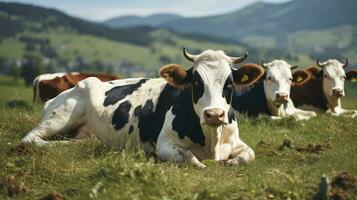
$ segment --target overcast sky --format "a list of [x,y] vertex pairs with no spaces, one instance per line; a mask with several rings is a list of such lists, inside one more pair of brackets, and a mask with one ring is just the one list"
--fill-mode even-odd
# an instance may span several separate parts
[[43,6],[51,8],[55,8],[65,12],[71,15],[94,21],[102,21],[114,17],[124,15],[136,15],[145,16],[156,13],[170,13],[179,14],[185,16],[202,16],[226,13],[232,11],[233,11],[258,1],[277,3],[285,2],[290,0],[16,0],[14,1],[4,0],[10,2],[20,2]]

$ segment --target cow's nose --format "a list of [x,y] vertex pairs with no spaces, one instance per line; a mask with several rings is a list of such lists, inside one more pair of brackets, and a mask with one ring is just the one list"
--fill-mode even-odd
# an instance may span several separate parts
[[208,109],[204,111],[204,117],[206,124],[210,125],[211,126],[219,126],[224,124],[225,114],[224,110],[215,108],[211,108],[213,109]]
[[333,96],[338,97],[342,97],[343,95],[343,91],[344,90],[340,89],[336,88],[338,89],[333,89],[332,92]]
[[276,99],[278,102],[287,103],[288,101],[288,94],[286,93],[278,92],[280,93],[276,93]]

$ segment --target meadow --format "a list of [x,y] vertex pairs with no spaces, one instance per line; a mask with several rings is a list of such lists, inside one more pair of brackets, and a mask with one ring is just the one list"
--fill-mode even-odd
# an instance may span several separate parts
[[[264,117],[254,118],[243,117],[238,120],[241,138],[256,151],[256,160],[248,165],[244,166],[228,166],[208,160],[202,161],[209,167],[204,170],[191,166],[159,162],[151,157],[146,157],[143,152],[135,148],[128,147],[116,151],[108,148],[95,138],[73,143],[68,145],[59,145],[51,147],[32,147],[24,148],[18,147],[23,136],[39,122],[40,118],[41,106],[32,105],[32,88],[24,86],[22,80],[14,81],[9,78],[0,78],[0,199],[125,199],[263,199],[313,199],[318,191],[322,175],[326,175],[333,182],[330,194],[331,199],[357,199],[356,177],[357,173],[357,119],[342,117],[334,117],[326,114],[322,114],[308,121],[297,122],[290,118],[277,121],[273,121]],[[346,91],[347,95],[342,102],[345,107],[357,109],[357,84],[348,84]]]

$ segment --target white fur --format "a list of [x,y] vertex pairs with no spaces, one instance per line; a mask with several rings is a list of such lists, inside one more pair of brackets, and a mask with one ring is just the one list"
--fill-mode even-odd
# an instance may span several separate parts
[[323,66],[322,71],[323,69],[323,92],[327,100],[327,106],[328,108],[327,113],[331,113],[333,115],[338,116],[342,114],[347,116],[356,117],[357,115],[357,110],[347,110],[342,108],[340,98],[338,98],[332,95],[334,89],[338,89],[342,91],[342,96],[345,96],[344,86],[345,76],[346,76],[345,72],[343,68],[343,64],[339,62],[340,61],[333,59],[331,59],[323,63],[321,63]]
[[221,51],[206,51],[199,55],[197,61],[194,66],[194,70],[200,74],[204,83],[204,93],[197,103],[193,106],[196,113],[199,117],[201,121],[201,125],[205,138],[205,146],[193,143],[189,138],[180,139],[172,127],[172,123],[174,116],[171,110],[166,114],[165,122],[161,131],[157,142],[156,151],[159,159],[169,161],[184,163],[189,163],[202,168],[207,167],[199,160],[208,159],[213,159],[217,161],[224,161],[230,164],[244,164],[254,160],[255,156],[253,150],[240,140],[237,122],[233,121],[231,124],[223,125],[216,127],[212,127],[205,124],[203,114],[206,109],[217,108],[224,110],[226,123],[228,123],[228,113],[230,106],[222,96],[223,87],[227,78],[231,73],[231,63],[230,58]]
[[[290,98],[291,81],[292,77],[291,66],[286,61],[282,60],[275,60],[267,64],[267,71],[266,78],[264,81],[264,89],[267,100],[268,106],[272,114],[271,119],[281,119],[282,117],[293,116],[296,120],[300,120],[309,119],[316,116],[316,113],[312,111],[306,111],[296,108]],[[288,101],[287,105],[279,104],[281,103],[276,102],[276,93],[282,93],[288,95]],[[267,79],[270,77],[270,80]]]

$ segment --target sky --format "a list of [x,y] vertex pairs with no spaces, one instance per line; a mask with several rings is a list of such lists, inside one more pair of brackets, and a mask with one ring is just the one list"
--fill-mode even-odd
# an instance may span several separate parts
[[168,13],[177,14],[188,17],[195,17],[211,15],[221,14],[237,10],[253,3],[260,1],[274,3],[282,3],[290,0],[14,0],[0,0],[0,1],[24,3],[37,5],[45,7],[58,9],[70,15],[93,21],[103,21],[110,18],[126,15],[134,15],[145,16],[157,13]]

